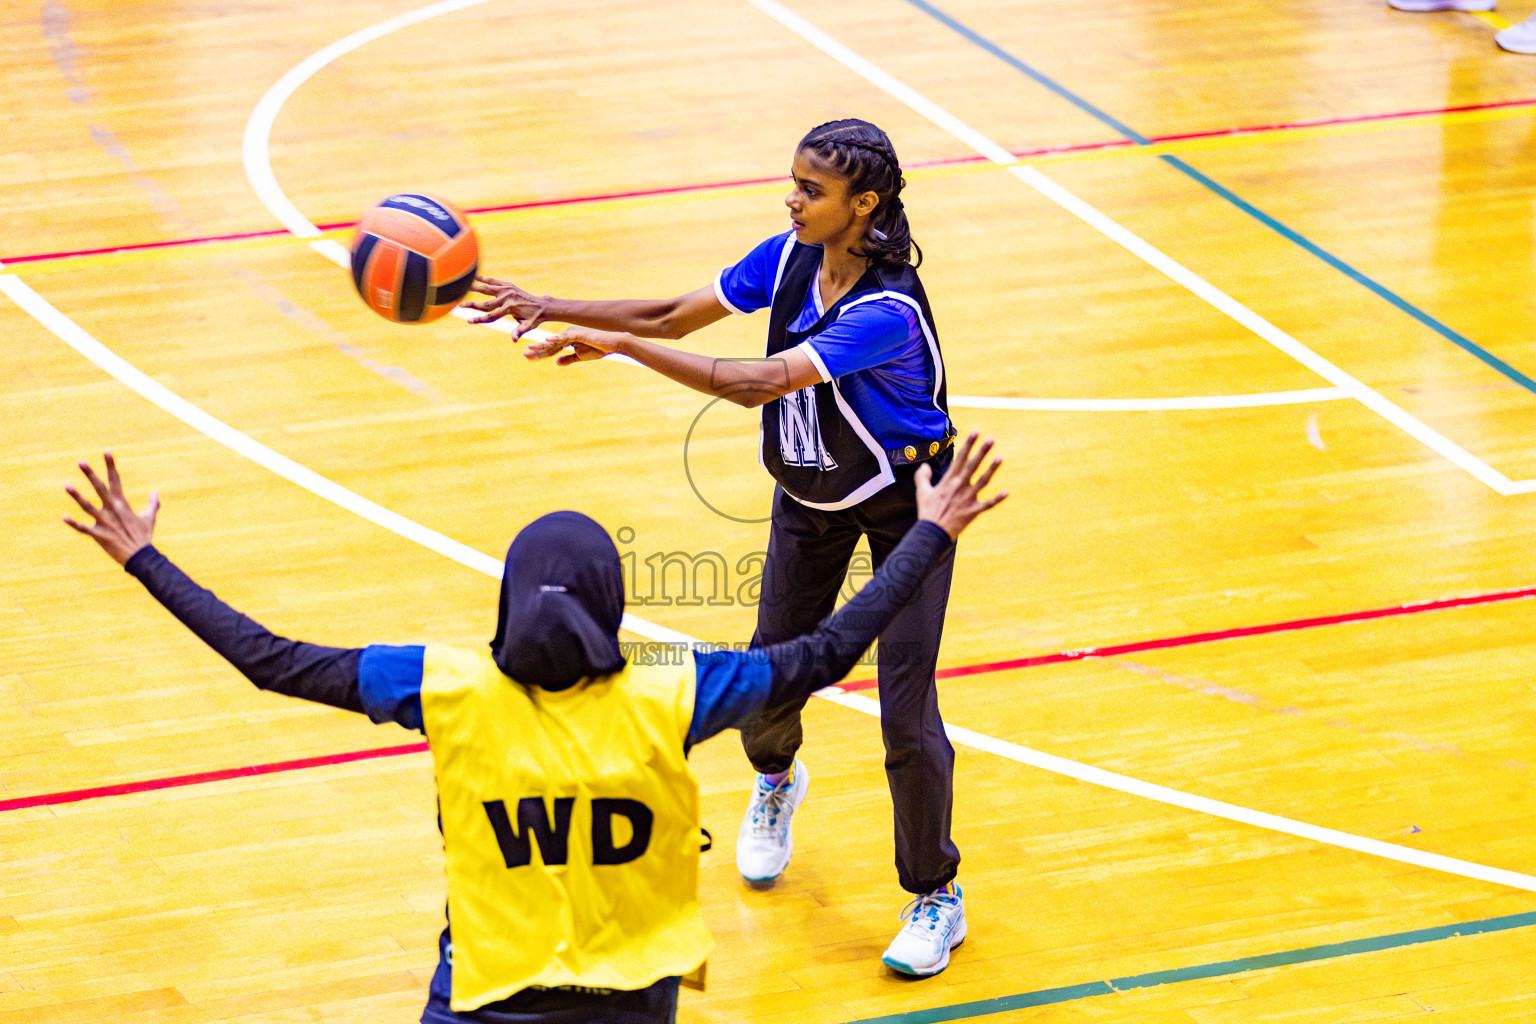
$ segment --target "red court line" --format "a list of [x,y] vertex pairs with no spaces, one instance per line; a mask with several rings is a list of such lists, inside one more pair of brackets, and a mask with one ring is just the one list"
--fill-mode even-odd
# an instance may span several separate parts
[[198,245],[227,241],[235,241],[283,235],[288,235],[287,229],[278,229],[252,232],[128,244],[109,247],[7,257],[0,259],[1,264],[17,264],[41,261],[66,259],[129,252]]
[[0,801],[0,811],[78,802],[97,798],[182,787],[230,779],[271,774],[427,751],[430,747],[424,742],[312,757],[280,762],[151,779],[100,787],[29,796]]
[[[1010,660],[941,669],[935,674],[939,678],[952,678],[1076,661],[1098,657],[1109,657],[1151,650],[1179,647],[1231,639],[1302,630],[1324,626],[1357,622],[1536,597],[1536,586],[1479,595],[1415,603],[1404,605],[1186,635],[1182,636],[1087,648]],[[876,688],[878,680],[864,679],[838,684],[845,692]]]
[[[537,200],[468,209],[467,213],[477,215],[540,208],[587,204],[609,201],[763,185],[787,180],[783,175],[773,177],[729,180],[659,188]],[[110,247],[5,257],[0,259],[0,264],[17,264],[206,244],[227,241],[237,241],[290,235],[286,228],[250,232],[131,244]],[[968,156],[957,158],[912,163],[910,168],[921,168],[956,165],[983,161],[984,157]],[[349,220],[316,225],[322,232],[352,228],[356,222]],[[1118,141],[1073,148],[1093,148],[1128,144]]]
[[1249,134],[1260,134],[1270,132],[1304,128],[1387,121],[1423,116],[1431,116],[1509,108],[1536,106],[1536,97],[1486,103],[1315,120],[1281,123],[1254,127],[1220,129],[1201,132],[1161,136],[1148,140],[1153,144]]
[[[1148,145],[1203,139],[1258,134],[1303,128],[1387,121],[1416,117],[1510,108],[1536,106],[1536,97],[1487,103],[1223,129],[1151,137]],[[772,184],[786,179],[781,176],[720,181],[652,189],[537,200],[469,209],[471,215],[649,197]],[[100,248],[0,257],[0,264],[17,264],[283,236],[288,234],[285,228],[260,231],[139,243]],[[1103,142],[1044,147],[1012,153],[1018,159],[1059,154],[1136,146],[1130,139],[1118,139]],[[917,162],[907,165],[912,170],[984,162],[982,155]],[[323,231],[351,228],[356,221],[340,221],[316,225]]]
[[[1286,632],[1536,597],[1536,586],[1477,595],[1413,603],[1404,605],[1106,646],[1078,649],[1059,653],[942,669],[935,674],[940,678],[953,678],[1153,650],[1180,647],[1238,638]],[[427,751],[428,743],[417,743],[147,780],[101,787],[30,796],[0,801],[0,812],[16,809],[78,802],[102,797],[182,787],[235,778],[256,776]],[[839,683],[839,689],[849,692],[876,688],[877,680],[868,679]]]

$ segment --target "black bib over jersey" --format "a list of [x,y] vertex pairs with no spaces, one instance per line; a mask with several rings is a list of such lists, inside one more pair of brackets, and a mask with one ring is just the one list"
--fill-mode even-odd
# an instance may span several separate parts
[[[853,506],[895,480],[890,460],[879,439],[874,437],[843,398],[835,381],[819,383],[763,405],[761,457],[764,466],[789,495],[809,507],[837,509]],[[937,387],[931,400],[948,418],[947,395],[939,349],[928,301],[914,267],[872,263],[852,289],[829,308],[809,330],[798,332],[789,329],[816,283],[823,256],[823,249],[789,240],[790,249],[778,277],[771,303],[767,351],[768,358],[793,348],[829,327],[847,307],[883,294],[916,304],[930,350]]]

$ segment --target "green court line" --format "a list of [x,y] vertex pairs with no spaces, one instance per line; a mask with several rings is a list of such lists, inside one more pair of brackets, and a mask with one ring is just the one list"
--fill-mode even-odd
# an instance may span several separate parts
[[[1536,393],[1536,381],[1477,344],[1467,337],[1242,198],[1175,155],[1163,154],[1160,159],[1245,213],[1367,289],[1527,390]],[[905,0],[912,5],[1003,62],[1098,120],[1138,146],[1153,145],[1151,140],[1039,71],[926,0]]]
[[1194,980],[1221,977],[1301,963],[1314,962],[1460,937],[1536,926],[1536,911],[1286,951],[1234,960],[1142,974],[1105,981],[1097,981],[924,1010],[912,1011],[851,1022],[847,1024],[931,1024],[976,1018],[994,1014]]

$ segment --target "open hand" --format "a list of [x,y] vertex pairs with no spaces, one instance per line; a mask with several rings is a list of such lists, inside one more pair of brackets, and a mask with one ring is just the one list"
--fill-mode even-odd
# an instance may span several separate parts
[[122,566],[138,551],[150,544],[160,504],[158,493],[152,493],[144,515],[137,514],[125,497],[113,455],[105,452],[104,457],[108,480],[104,484],[87,461],[77,463],[101,502],[100,508],[93,505],[71,486],[65,486],[66,493],[95,521],[93,525],[83,525],[68,517],[63,520],[65,524],[95,540],[115,560]]
[[470,290],[475,293],[490,296],[486,301],[461,303],[462,307],[479,311],[486,315],[471,319],[468,323],[475,324],[491,323],[508,316],[514,317],[517,323],[512,335],[515,339],[544,321],[545,307],[544,301],[512,283],[477,275],[475,283]]
[[972,479],[995,443],[989,438],[977,448],[978,433],[971,432],[958,450],[950,466],[937,485],[931,484],[932,470],[929,463],[921,464],[916,475],[916,497],[919,518],[936,523],[955,539],[982,513],[996,506],[1008,496],[1006,490],[983,500],[980,495],[1002,463],[1002,459],[994,459],[978,479]]
[[577,362],[599,359],[617,350],[627,336],[623,333],[603,331],[580,327],[570,327],[560,334],[551,336],[529,343],[524,351],[525,359],[536,360],[558,355],[557,365],[566,366]]

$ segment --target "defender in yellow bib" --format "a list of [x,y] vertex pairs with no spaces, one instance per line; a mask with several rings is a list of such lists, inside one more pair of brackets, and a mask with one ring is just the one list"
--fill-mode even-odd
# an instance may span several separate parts
[[693,716],[696,666],[634,666],[562,691],[510,685],[490,652],[426,646],[421,683],[421,711],[435,762],[454,934],[453,1005],[467,1010],[533,986],[583,986],[631,990],[698,969],[712,947],[696,898],[700,845],[698,789],[684,753]]
[[421,1018],[424,1024],[668,1024],[675,1020],[679,981],[700,968],[712,947],[697,902],[699,847],[698,789],[686,758],[690,746],[727,728],[749,724],[766,708],[797,700],[842,678],[972,520],[1007,496],[979,496],[1000,463],[981,468],[992,445],[971,436],[936,486],[926,467],[918,474],[918,521],[858,596],[804,637],[746,651],[696,650],[678,666],[631,665],[618,641],[624,591],[617,550],[600,525],[574,512],[551,513],[522,530],[507,553],[497,634],[488,651],[429,646],[325,647],[275,636],[200,587],[151,545],[158,499],[141,515],[129,505],[111,455],[105,480],[81,463],[100,504],[66,488],[93,522],[67,524],[94,539],[181,621],[259,687],[367,714],[427,734],[434,762],[447,867],[449,921],[439,941],[439,962]]

